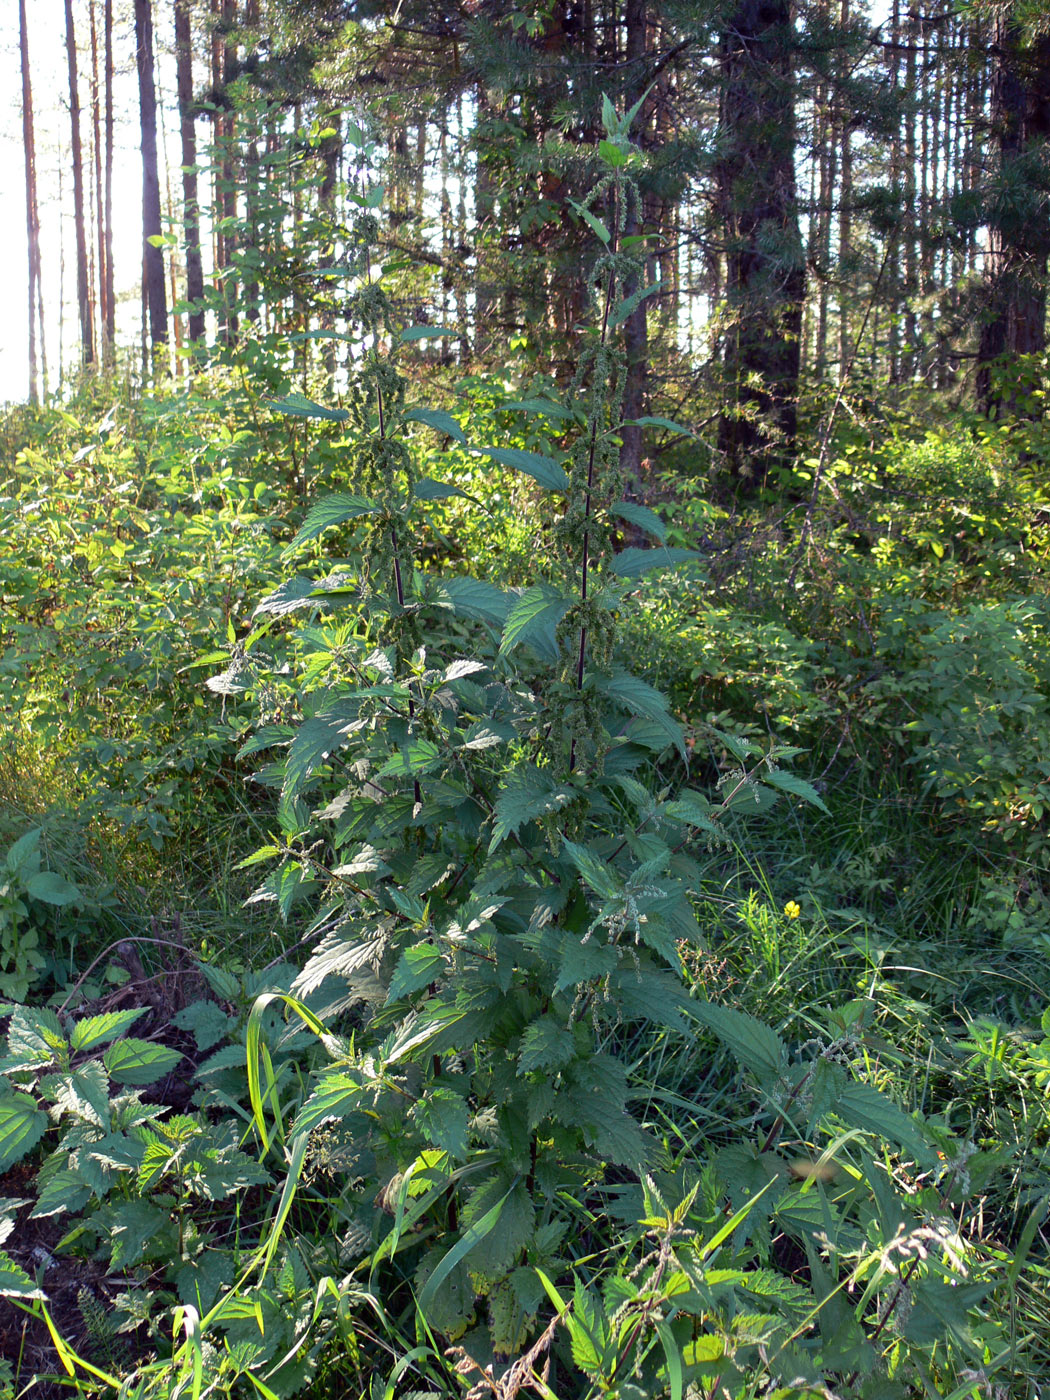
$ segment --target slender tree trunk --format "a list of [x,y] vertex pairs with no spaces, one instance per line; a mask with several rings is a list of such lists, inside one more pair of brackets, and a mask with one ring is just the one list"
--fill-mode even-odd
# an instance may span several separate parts
[[148,312],[149,338],[154,350],[168,341],[167,311],[163,251],[148,240],[162,234],[157,138],[157,126],[152,17],[152,0],[135,0],[136,57],[138,74],[143,192],[144,296]]
[[113,252],[113,221],[112,212],[114,145],[113,53],[113,0],[105,0],[104,11],[105,125],[105,147],[104,244],[105,316],[106,320],[104,342],[111,363],[115,352],[115,286]]
[[1050,202],[1045,194],[1018,206],[1017,189],[1031,156],[1050,147],[1050,34],[1026,41],[1016,20],[1000,11],[995,20],[995,61],[991,97],[992,130],[998,145],[998,182],[989,216],[990,243],[986,277],[988,309],[980,337],[977,387],[980,406],[990,416],[1042,417],[1040,386],[1035,382],[1007,391],[998,380],[995,363],[1008,357],[1037,356],[1046,348],[1047,264],[1050,253]]
[[[623,411],[625,423],[621,431],[620,469],[627,482],[640,481],[643,452],[643,429],[629,421],[645,415],[648,390],[648,366],[649,354],[646,304],[643,300],[627,319],[624,328],[624,346],[627,359]],[[627,0],[625,8],[625,62],[628,70],[629,104],[633,104],[645,89],[645,63],[647,21],[647,0]],[[626,212],[624,232],[628,237],[641,233],[640,209],[633,202]],[[639,274],[625,282],[623,291],[625,298],[634,294],[645,276],[644,263],[639,259]],[[636,127],[644,130],[645,114],[643,110],[636,119]],[[638,144],[647,144],[643,133]]]
[[904,149],[905,239],[905,328],[904,373],[907,378],[914,377],[918,344],[918,329],[915,304],[918,287],[918,263],[916,242],[918,227],[916,164],[917,158],[916,125],[916,49],[918,42],[917,21],[910,17],[904,31],[907,48],[905,87]]
[[26,0],[19,0],[19,34],[22,92],[22,119],[25,169],[28,276],[28,338],[29,402],[35,405],[39,402],[37,331],[41,273],[34,120],[26,5]]
[[227,343],[235,342],[238,332],[238,316],[237,312],[238,282],[230,270],[237,243],[235,226],[237,215],[237,196],[234,142],[236,133],[236,118],[229,93],[237,70],[237,50],[233,35],[238,19],[237,0],[222,0],[222,19],[224,33],[222,51],[222,81],[226,113],[223,125],[224,139],[222,163],[222,182],[223,188],[222,211],[225,224],[225,263],[227,274],[224,284],[226,315],[224,337]]
[[73,179],[77,282],[77,297],[82,361],[86,365],[94,362],[94,341],[91,297],[88,279],[88,261],[84,203],[83,162],[81,136],[76,38],[71,0],[65,0],[66,44],[70,103],[71,153]]
[[727,467],[741,490],[760,486],[772,468],[792,455],[796,438],[801,319],[806,276],[798,223],[794,159],[795,126],[791,52],[793,40],[791,0],[741,0],[722,37],[720,59],[723,83],[719,132],[723,154],[718,167],[719,210],[726,238],[727,301],[732,319],[724,350],[731,409],[721,416],[719,442]]
[[95,234],[97,267],[98,309],[102,362],[108,363],[110,356],[105,340],[108,321],[104,201],[99,67],[95,0],[91,0],[89,9],[92,71],[91,83],[94,183]]
[[200,235],[200,219],[193,79],[193,61],[190,0],[175,0],[174,7],[177,92],[180,114],[180,127],[183,193],[183,224],[185,244],[187,301],[192,305],[189,315],[189,337],[191,341],[202,341],[205,333],[204,288]]

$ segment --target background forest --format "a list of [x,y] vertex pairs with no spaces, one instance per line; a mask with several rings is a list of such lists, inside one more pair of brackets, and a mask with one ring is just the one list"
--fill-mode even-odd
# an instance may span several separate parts
[[[1049,433],[1044,418],[1050,203],[1050,23],[1040,0],[870,10],[856,0],[526,1],[64,0],[62,97],[32,46],[52,42],[35,3],[18,0],[26,209],[28,394],[0,416],[0,1396],[346,1396],[366,1400],[1037,1399],[1050,1380],[1050,998]],[[135,171],[119,156],[134,123]]]

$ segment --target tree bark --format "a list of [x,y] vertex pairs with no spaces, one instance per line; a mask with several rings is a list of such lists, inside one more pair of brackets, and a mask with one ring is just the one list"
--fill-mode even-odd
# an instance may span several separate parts
[[77,297],[82,363],[88,365],[94,362],[94,339],[91,297],[88,279],[87,245],[84,206],[84,194],[76,38],[71,0],[65,0],[65,31],[70,103],[71,148],[73,183],[76,254]]
[[157,128],[152,17],[152,0],[135,0],[136,59],[138,76],[143,190],[143,265],[144,297],[148,313],[150,343],[154,350],[167,342],[167,310],[163,255],[162,248],[148,241],[162,233],[157,140]]
[[191,0],[175,0],[174,7],[177,95],[179,104],[183,194],[183,221],[186,267],[186,295],[192,309],[189,314],[189,337],[191,341],[202,341],[205,334],[204,288],[200,233],[200,219],[193,81],[193,58],[190,8]]
[[105,342],[109,355],[113,356],[115,340],[115,282],[114,278],[112,202],[114,150],[113,51],[113,0],[105,0],[104,12],[105,88],[105,248],[104,267],[105,289]]
[[[627,319],[624,328],[624,346],[627,360],[623,409],[624,425],[621,432],[620,470],[626,482],[636,483],[640,480],[643,455],[643,428],[632,424],[630,420],[645,416],[648,393],[648,364],[649,358],[647,309],[644,299]],[[625,60],[628,70],[628,95],[624,103],[632,105],[645,89],[645,61],[647,21],[647,0],[627,0],[625,11]],[[641,233],[641,213],[635,201],[626,212],[624,232],[627,237]],[[636,293],[645,274],[643,261],[638,259],[639,274],[625,282],[622,293],[625,298]],[[645,115],[643,110],[635,121],[639,128],[644,127]],[[638,144],[645,144],[644,135]]]
[[1001,11],[996,16],[991,104],[992,129],[998,144],[998,184],[989,213],[990,242],[986,276],[987,311],[980,337],[977,384],[978,403],[988,416],[1041,417],[1042,413],[1038,382],[1006,389],[995,372],[1001,357],[1034,356],[1046,349],[1047,261],[1050,254],[1050,33],[1026,42],[1017,21]]
[[25,168],[28,277],[28,338],[29,402],[35,405],[39,402],[37,331],[41,272],[34,119],[26,7],[26,0],[19,0],[19,34],[22,90],[22,118]]
[[717,167],[719,211],[726,238],[726,296],[731,320],[723,353],[731,409],[720,418],[719,444],[727,467],[741,491],[760,487],[771,469],[792,455],[796,436],[801,320],[805,273],[799,230],[794,163],[795,123],[792,71],[792,8],[788,0],[741,0],[722,37],[720,56],[722,84],[719,136],[722,154]]
[[91,0],[90,7],[92,134],[94,177],[94,200],[98,299],[97,304],[100,327],[100,357],[105,364],[110,360],[110,353],[106,343],[105,327],[108,323],[105,227],[99,68],[95,0]]

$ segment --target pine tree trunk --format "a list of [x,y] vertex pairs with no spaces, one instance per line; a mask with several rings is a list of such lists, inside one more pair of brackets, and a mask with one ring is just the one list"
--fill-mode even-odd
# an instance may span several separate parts
[[977,393],[980,406],[991,417],[1009,416],[1040,417],[1042,400],[1036,382],[1007,391],[998,381],[995,360],[1038,355],[1046,348],[1047,262],[1050,255],[1050,213],[1047,196],[1024,188],[1027,161],[1034,149],[1050,142],[1050,34],[1026,41],[1018,23],[1000,11],[995,21],[995,59],[991,95],[991,124],[998,146],[998,184],[989,213],[990,242],[986,276],[987,313],[981,332],[978,359]]
[[26,7],[26,0],[19,0],[19,37],[22,91],[22,120],[25,170],[28,277],[28,342],[29,402],[35,405],[39,402],[37,331],[41,273],[34,119]]
[[202,341],[205,333],[204,288],[200,233],[200,219],[195,118],[194,114],[193,61],[190,0],[175,0],[174,9],[178,101],[179,105],[183,193],[183,223],[185,242],[186,276],[186,296],[192,308],[189,314],[189,337],[191,341]]
[[100,326],[101,356],[103,363],[109,363],[110,351],[106,343],[105,328],[108,324],[105,229],[99,67],[95,0],[91,0],[89,10],[92,71],[91,82],[94,181],[94,209],[95,213],[98,301],[98,317]]
[[143,191],[143,272],[145,304],[148,312],[149,340],[154,350],[167,342],[167,310],[164,265],[162,248],[148,241],[162,234],[158,153],[152,17],[152,0],[135,0],[136,63],[138,75]]
[[111,362],[115,351],[115,285],[113,251],[113,224],[112,207],[114,151],[113,42],[113,0],[105,0],[104,13],[105,119],[105,155],[104,236],[105,254],[103,259],[105,287],[105,344]]
[[[645,415],[648,392],[648,368],[649,354],[646,304],[644,299],[624,323],[624,346],[627,360],[623,409],[625,424],[621,430],[620,470],[626,481],[636,483],[640,480],[643,454],[643,429],[629,421]],[[631,85],[624,105],[632,105],[644,91],[647,15],[647,0],[627,0],[625,7],[625,60]],[[639,214],[636,204],[632,203],[627,210],[624,231],[626,237],[641,233]],[[640,273],[624,282],[623,293],[625,298],[634,294],[645,275],[643,262],[639,260]],[[636,141],[643,146],[647,144],[644,133],[646,116],[643,110],[636,119]]]
[[88,277],[88,264],[84,201],[84,194],[76,38],[71,0],[65,0],[66,44],[70,105],[71,151],[73,181],[76,252],[77,298],[82,362],[86,365],[94,362],[94,340],[91,298]]
[[732,408],[720,418],[719,443],[729,471],[744,491],[760,486],[771,469],[791,456],[796,438],[801,319],[805,274],[798,220],[794,163],[795,125],[791,51],[793,40],[791,0],[741,0],[722,38],[720,56],[722,87],[719,133],[723,154],[718,166],[719,211],[726,238],[726,295],[732,320],[723,352]]
[[222,81],[226,114],[223,129],[222,183],[223,187],[222,213],[225,224],[225,263],[227,274],[224,283],[224,297],[226,308],[225,340],[229,343],[235,342],[238,332],[238,315],[237,311],[238,281],[230,270],[237,244],[236,222],[237,216],[237,191],[235,180],[234,144],[236,132],[236,119],[230,94],[237,68],[237,49],[233,37],[238,18],[237,0],[222,0],[222,15],[224,38],[222,52]]

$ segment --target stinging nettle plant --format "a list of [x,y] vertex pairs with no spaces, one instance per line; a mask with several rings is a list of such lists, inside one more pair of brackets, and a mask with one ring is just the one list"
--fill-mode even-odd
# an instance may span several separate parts
[[[551,426],[546,453],[486,444],[473,452],[532,477],[552,504],[548,556],[535,585],[512,594],[478,578],[429,575],[418,564],[427,503],[462,492],[419,473],[411,424],[466,444],[464,428],[449,412],[411,406],[400,358],[438,327],[399,327],[375,253],[381,190],[363,194],[345,263],[359,358],[344,409],[326,408],[296,393],[273,404],[279,412],[343,424],[346,489],[312,504],[286,554],[313,560],[260,604],[261,623],[217,688],[247,687],[265,702],[264,722],[242,752],[269,756],[260,779],[280,789],[279,834],[247,862],[275,864],[257,894],[287,914],[299,900],[314,903],[317,946],[288,990],[259,997],[248,1024],[247,1067],[254,1121],[265,1155],[286,1180],[267,1251],[273,1257],[302,1173],[337,1145],[350,1166],[334,1212],[349,1235],[371,1239],[369,1280],[388,1296],[409,1290],[419,1344],[464,1336],[465,1358],[521,1352],[570,1263],[593,1193],[673,1168],[672,1153],[636,1117],[627,1036],[642,1022],[677,1033],[700,1021],[759,1079],[766,1147],[745,1147],[708,1181],[706,1259],[728,1239],[747,1244],[751,1208],[774,1183],[767,1171],[786,1125],[811,1141],[829,1115],[924,1154],[923,1136],[887,1099],[819,1061],[794,1065],[774,1032],[736,1011],[690,1000],[682,979],[679,946],[701,942],[690,893],[700,887],[699,849],[721,838],[726,813],[762,810],[781,791],[824,807],[813,788],[776,763],[798,752],[720,736],[739,766],[723,780],[719,802],[689,785],[685,735],[662,694],[619,663],[616,619],[648,569],[686,562],[691,551],[667,549],[661,519],[622,497],[618,438],[625,368],[618,329],[649,291],[638,269],[644,239],[623,236],[632,204],[630,120],[604,104],[603,176],[577,210],[600,244],[588,282],[593,313],[564,402],[528,396],[511,407]],[[669,1348],[660,1303],[634,1305],[634,1290],[608,1359],[575,1360],[601,1390],[659,1344],[671,1390],[707,1304]],[[319,1056],[307,1080],[274,1072],[267,1022],[276,1009],[315,1034]],[[292,681],[276,679],[255,654],[269,630],[298,613],[307,617],[291,634]],[[621,520],[652,536],[654,548],[617,548]],[[862,1209],[882,1171],[858,1172],[854,1209]],[[668,1242],[689,1214],[696,1188],[668,1217]],[[571,1314],[578,1324],[592,1306],[578,1286]],[[751,1183],[742,1203],[733,1195],[735,1178]],[[766,1225],[748,1249],[769,1249]],[[797,1217],[827,1229],[829,1214]],[[829,1298],[843,1285],[829,1272]]]

